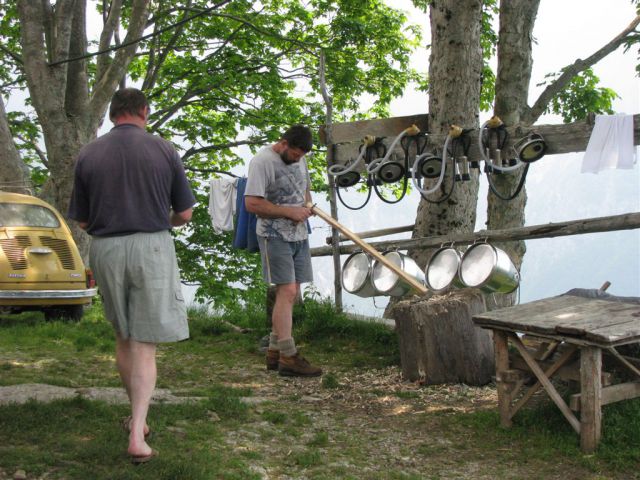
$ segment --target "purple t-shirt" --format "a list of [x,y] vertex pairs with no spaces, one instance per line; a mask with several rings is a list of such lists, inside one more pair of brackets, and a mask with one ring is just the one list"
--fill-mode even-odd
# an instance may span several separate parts
[[195,201],[178,154],[170,143],[159,137],[150,134],[140,127],[130,124],[122,124],[115,127],[108,133],[85,146],[79,154],[75,170],[74,186],[68,213],[69,218],[82,222],[88,222],[87,232],[94,236],[110,236],[125,235],[141,232],[153,232],[171,229],[169,215],[171,207],[175,212],[185,211],[194,205]]

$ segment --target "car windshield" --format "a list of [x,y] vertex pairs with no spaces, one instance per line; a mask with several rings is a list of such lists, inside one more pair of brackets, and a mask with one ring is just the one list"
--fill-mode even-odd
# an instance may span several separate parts
[[55,214],[47,208],[41,206],[28,204],[16,203],[0,203],[0,227],[34,227],[57,228],[61,225]]

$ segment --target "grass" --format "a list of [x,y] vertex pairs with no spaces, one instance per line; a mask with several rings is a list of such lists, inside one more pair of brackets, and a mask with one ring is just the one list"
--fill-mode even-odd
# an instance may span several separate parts
[[[126,438],[118,422],[129,412],[127,406],[76,398],[43,403],[33,401],[20,405],[0,405],[0,480],[20,469],[26,470],[28,478],[73,479],[260,479],[267,471],[269,478],[352,479],[500,478],[578,478],[605,479],[640,478],[640,400],[605,406],[603,416],[603,440],[595,455],[582,455],[576,435],[552,403],[518,412],[512,429],[500,429],[497,409],[474,409],[467,413],[450,408],[428,411],[429,390],[387,388],[381,384],[357,386],[352,381],[355,375],[397,365],[399,353],[395,334],[383,325],[363,323],[334,312],[328,303],[308,301],[295,326],[295,336],[305,355],[326,368],[322,379],[284,379],[265,371],[256,345],[267,330],[263,308],[250,308],[221,317],[210,316],[203,310],[190,310],[191,340],[158,347],[159,387],[170,389],[174,394],[200,398],[183,404],[153,404],[151,410],[152,446],[162,454],[147,466],[131,467],[125,454]],[[43,383],[70,387],[121,386],[114,366],[114,337],[97,304],[80,323],[45,322],[39,313],[0,317],[0,385]],[[248,333],[236,333],[229,322],[251,329]]]

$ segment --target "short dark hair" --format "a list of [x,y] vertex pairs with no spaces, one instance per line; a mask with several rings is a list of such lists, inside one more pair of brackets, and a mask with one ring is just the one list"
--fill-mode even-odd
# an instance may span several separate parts
[[293,125],[282,135],[281,139],[286,141],[290,146],[299,148],[306,153],[312,149],[313,143],[312,133],[310,129],[303,125]]
[[124,88],[116,91],[112,98],[109,113],[110,120],[113,120],[123,115],[138,115],[141,109],[143,109],[149,105],[143,92],[134,88]]

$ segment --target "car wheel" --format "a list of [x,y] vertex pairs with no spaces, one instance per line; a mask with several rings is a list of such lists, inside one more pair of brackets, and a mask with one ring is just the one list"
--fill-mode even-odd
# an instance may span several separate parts
[[81,320],[83,315],[84,311],[83,305],[73,305],[69,306],[65,306],[56,308],[45,309],[44,311],[45,321],[63,320],[67,320],[76,322]]

